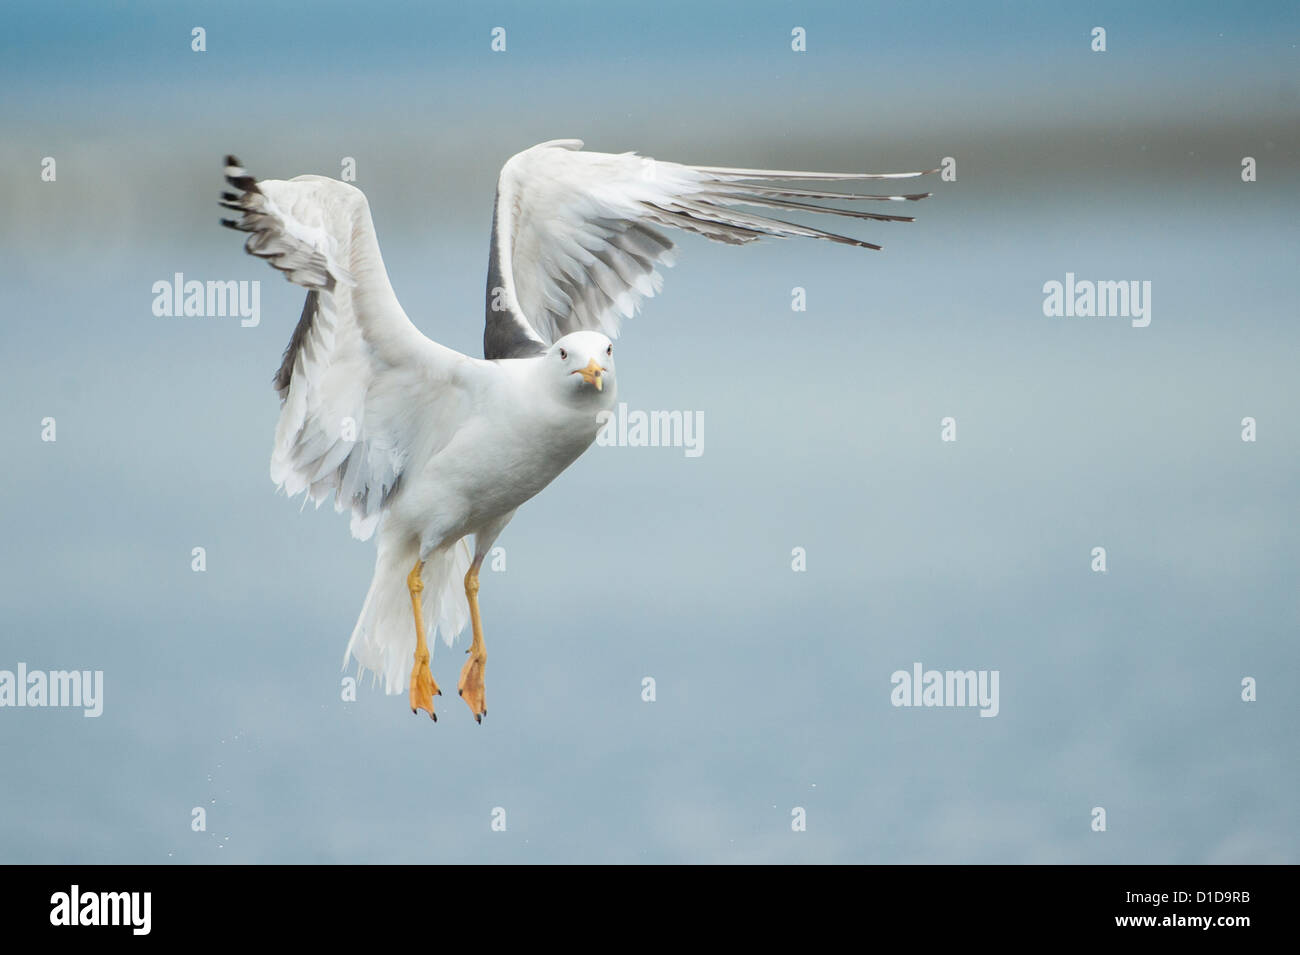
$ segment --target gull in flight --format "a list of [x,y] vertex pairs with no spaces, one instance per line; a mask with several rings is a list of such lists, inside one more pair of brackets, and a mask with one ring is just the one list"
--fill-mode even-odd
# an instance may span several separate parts
[[440,633],[449,646],[469,621],[473,637],[457,688],[479,723],[486,714],[484,637],[478,601],[480,565],[518,508],[544,488],[591,446],[617,399],[613,343],[621,323],[662,287],[658,266],[672,265],[674,244],[660,229],[685,230],[723,243],[744,244],[766,237],[807,237],[878,250],[879,245],[737,208],[832,214],[882,222],[910,222],[912,218],[822,202],[919,200],[929,194],[871,195],[809,187],[806,183],[908,178],[925,174],[818,173],[683,165],[637,156],[586,151],[579,140],[554,140],[523,151],[506,161],[498,180],[488,267],[484,358],[471,358],[425,337],[406,316],[388,279],[365,194],[350,184],[311,174],[288,180],[256,180],[228,155],[221,205],[241,215],[222,224],[249,234],[244,247],[307,290],[305,304],[273,382],[281,400],[270,475],[291,497],[301,492],[318,505],[333,494],[336,511],[350,510],[353,537],[378,537],[375,573],[343,659],[383,676],[386,693],[408,692],[411,711],[424,710],[435,720],[434,697],[442,694],[429,669],[431,634]]

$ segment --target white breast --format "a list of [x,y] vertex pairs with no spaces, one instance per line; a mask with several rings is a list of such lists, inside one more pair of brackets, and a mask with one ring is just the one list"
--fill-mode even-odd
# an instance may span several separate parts
[[597,417],[614,405],[613,389],[591,395],[592,400],[574,403],[561,400],[537,373],[540,358],[493,362],[498,372],[487,375],[466,424],[445,447],[433,454],[392,503],[393,517],[419,529],[422,540],[450,542],[511,511],[544,489],[594,442],[603,418]]

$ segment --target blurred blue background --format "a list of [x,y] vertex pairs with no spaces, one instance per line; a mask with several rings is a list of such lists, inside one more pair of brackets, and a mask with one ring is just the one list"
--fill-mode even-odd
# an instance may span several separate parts
[[[1297,810],[1300,329],[1296,301],[1300,159],[1299,13],[1293,4],[1042,4],[488,3],[471,10],[381,3],[316,3],[310,15],[264,3],[7,4],[1,16],[0,424],[6,506],[0,510],[0,669],[103,669],[105,713],[0,708],[0,862],[1300,862]],[[355,157],[396,291],[417,326],[441,343],[478,355],[493,185],[513,152],[556,137],[584,137],[589,148],[706,164],[885,171],[958,163],[909,225],[847,223],[886,251],[778,241],[736,250],[684,236],[679,265],[619,343],[620,398],[632,408],[703,411],[704,455],[668,448],[595,448],[519,514],[503,537],[508,570],[483,578],[490,717],[479,727],[454,694],[442,697],[437,726],[366,684],[354,703],[341,700],[339,662],[372,572],[373,546],[349,540],[346,518],[283,501],[266,475],[278,403],[269,384],[303,297],[217,225],[221,156],[234,151],[256,176],[339,175],[342,156]],[[890,674],[912,665],[1001,671],[1001,715],[890,706]],[[1042,284],[1066,275],[1152,281],[1152,322],[1044,318]],[[155,318],[151,286],[177,272],[199,280],[261,279],[263,320]],[[437,647],[434,676],[453,686],[463,654]],[[1109,573],[1090,571],[1092,547],[1107,547]],[[942,417],[958,419],[958,441],[939,442]],[[1257,158],[1258,182],[1241,182],[1241,157]],[[1240,440],[1242,417],[1258,419],[1258,442]],[[1246,676],[1259,680],[1258,703],[1239,699]],[[207,548],[207,573],[189,569],[194,546]],[[792,27],[807,30],[807,53],[790,51]],[[44,417],[57,418],[57,443],[39,440]],[[506,27],[507,52],[489,50],[494,26]],[[1107,29],[1107,52],[1090,50],[1092,27]],[[807,572],[791,572],[793,547],[807,548]],[[791,831],[791,808],[807,809],[807,832]],[[807,289],[807,312],[790,311],[793,287]],[[1094,806],[1107,809],[1107,832],[1090,830]],[[57,181],[40,181],[44,156],[56,157]],[[191,831],[192,808],[207,809],[207,831]],[[206,53],[189,48],[194,26],[206,29]]]

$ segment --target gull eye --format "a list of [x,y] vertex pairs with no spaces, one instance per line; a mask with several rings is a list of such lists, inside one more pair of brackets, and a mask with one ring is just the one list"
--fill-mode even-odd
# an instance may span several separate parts
[[612,344],[608,345],[607,346],[606,352],[607,356],[612,356]]
[[567,352],[563,347],[559,351],[559,355],[562,360],[566,360],[568,356],[567,357]]

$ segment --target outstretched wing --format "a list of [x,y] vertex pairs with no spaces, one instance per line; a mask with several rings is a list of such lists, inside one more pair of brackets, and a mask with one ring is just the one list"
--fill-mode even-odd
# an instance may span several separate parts
[[635,314],[642,301],[662,289],[658,265],[672,265],[674,244],[654,226],[673,227],[731,244],[744,244],[767,236],[814,238],[879,250],[876,244],[734,208],[747,206],[805,213],[824,213],[885,222],[911,222],[911,217],[820,205],[817,201],[885,200],[903,201],[927,198],[928,194],[869,195],[772,184],[785,182],[902,179],[926,173],[844,174],[690,166],[626,154],[586,153],[580,140],[556,140],[535,146],[512,157],[503,168],[498,181],[489,267],[484,352],[487,359],[523,357],[539,353],[563,335],[586,328],[616,337],[621,320]]
[[427,338],[408,319],[397,300],[385,271],[365,195],[352,185],[319,176],[302,176],[286,181],[252,179],[234,157],[226,157],[225,176],[236,192],[223,192],[221,204],[242,214],[238,220],[222,219],[224,225],[250,234],[244,248],[285,273],[289,281],[308,289],[303,311],[273,382],[282,402],[271,463],[271,478],[291,496],[303,491],[318,505],[333,492],[336,511],[352,508],[351,533],[362,539],[370,537],[414,453],[432,453],[449,441],[462,414],[462,370],[474,361]]

